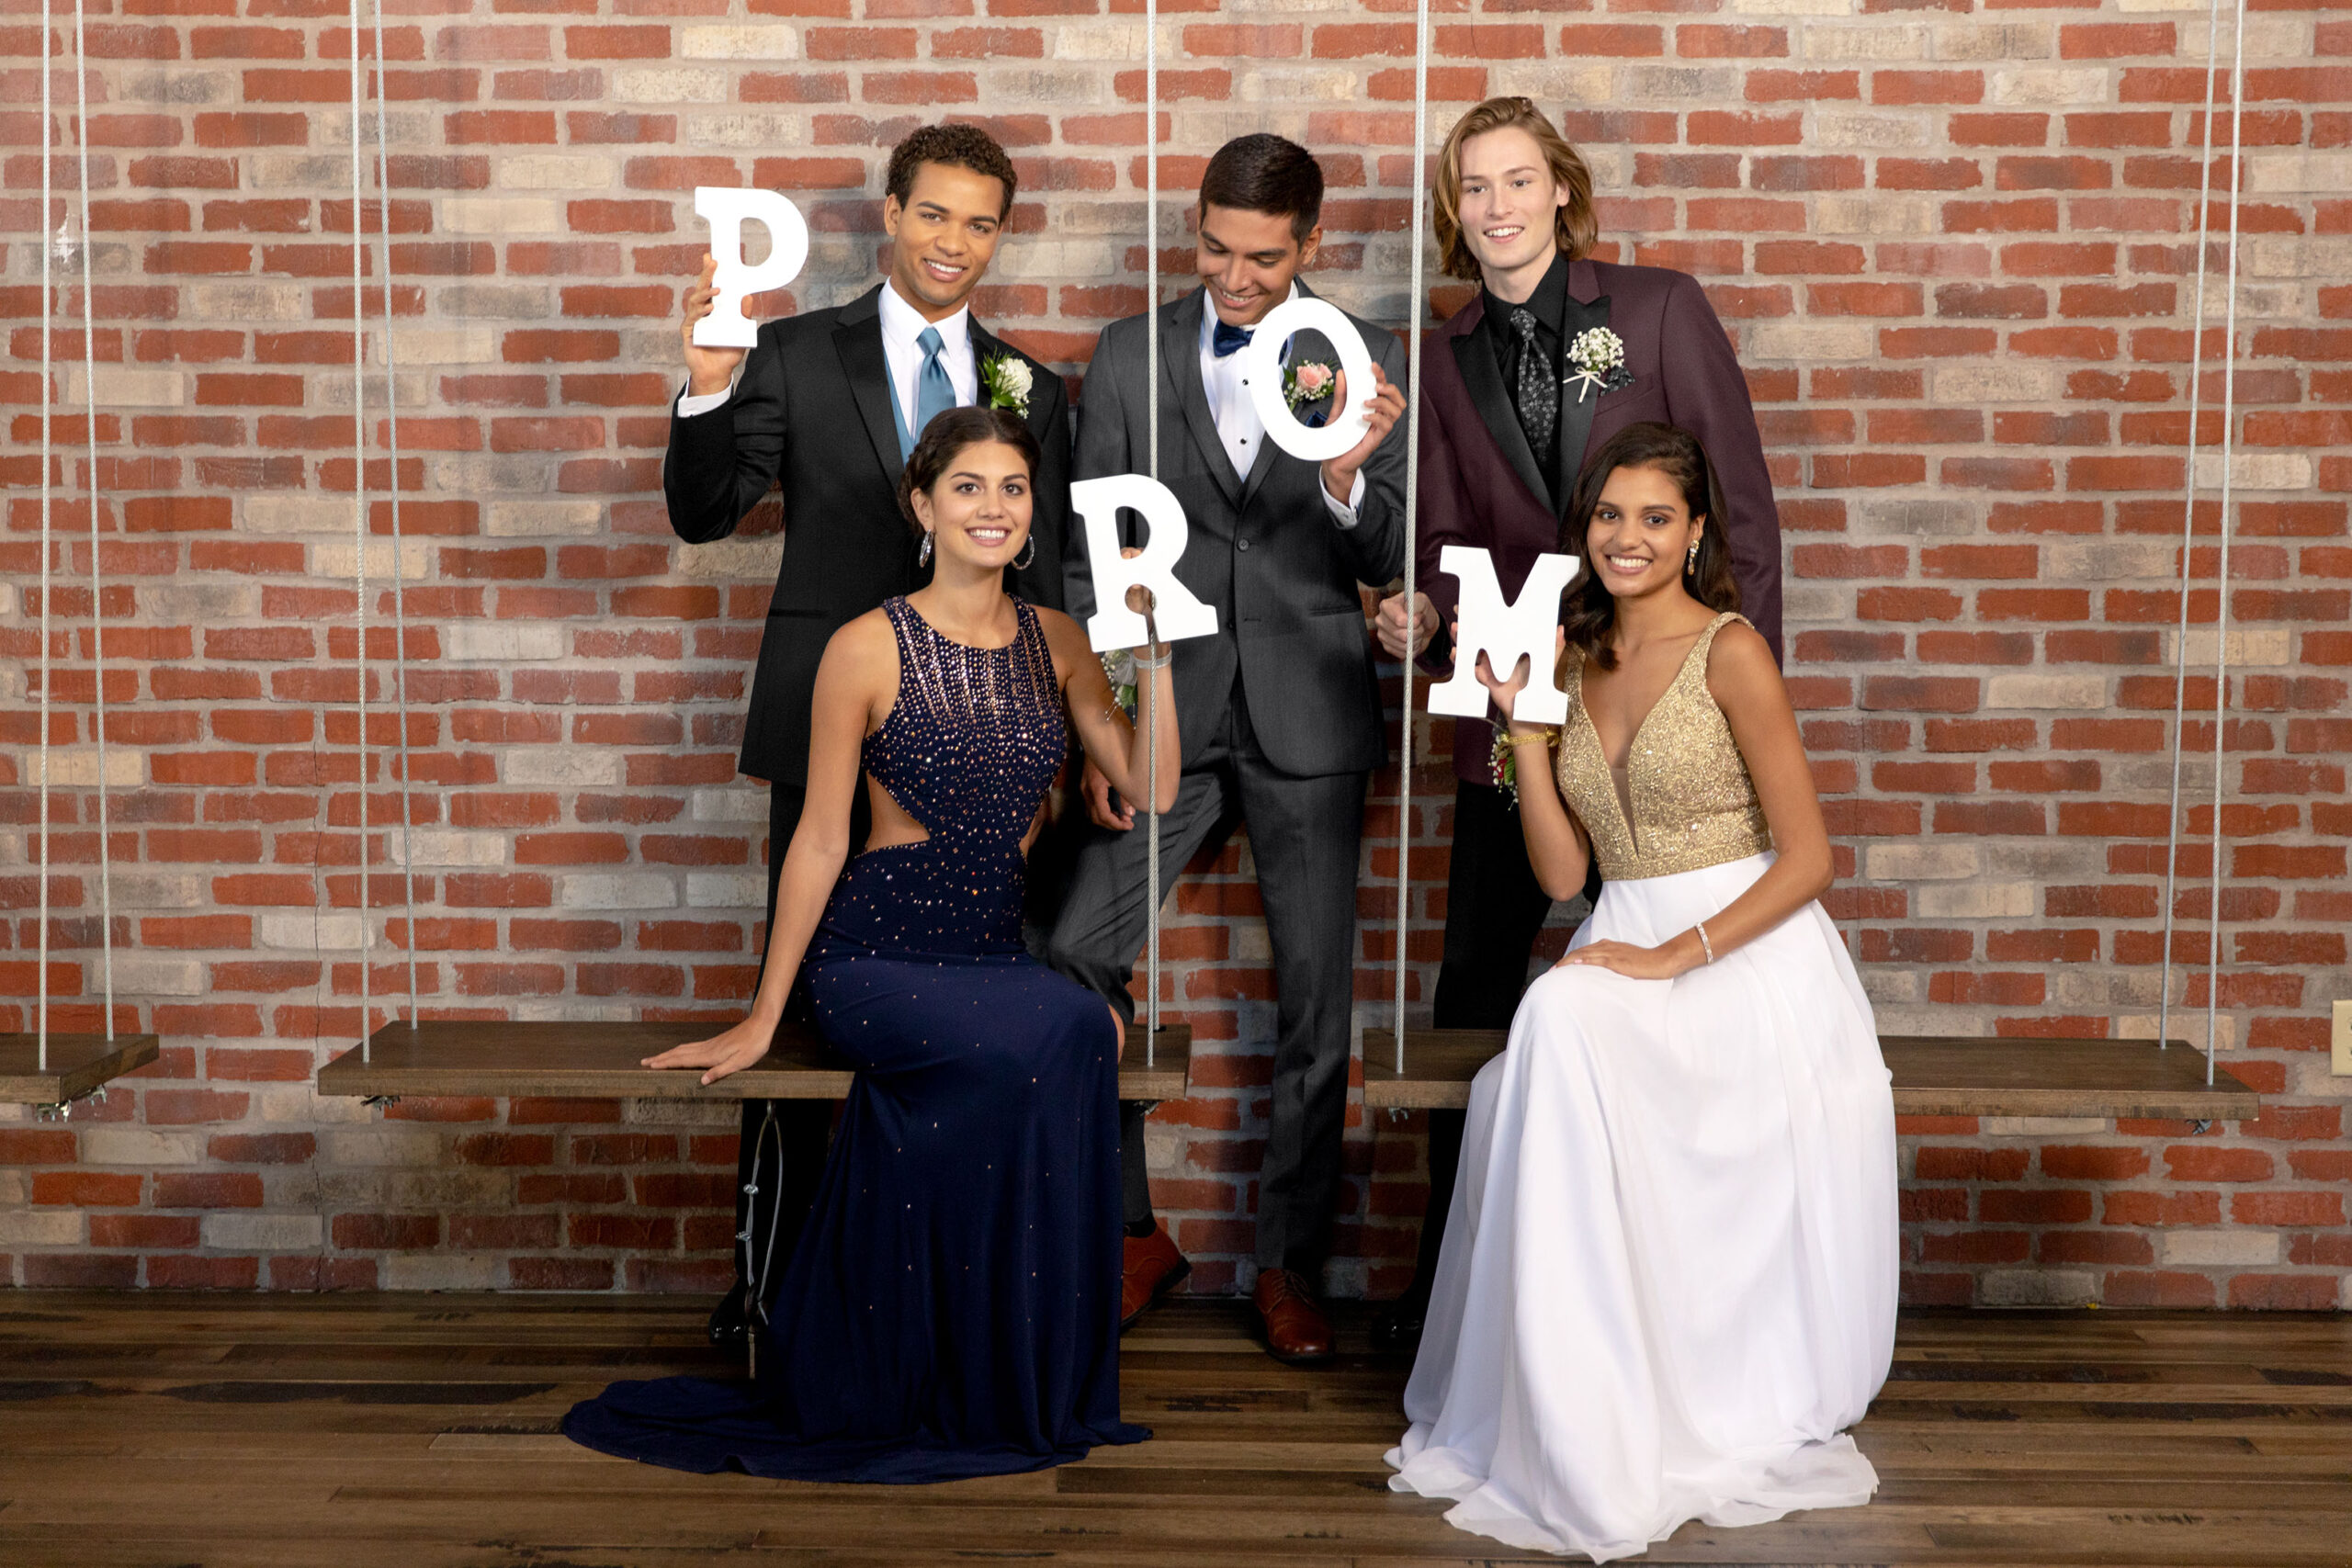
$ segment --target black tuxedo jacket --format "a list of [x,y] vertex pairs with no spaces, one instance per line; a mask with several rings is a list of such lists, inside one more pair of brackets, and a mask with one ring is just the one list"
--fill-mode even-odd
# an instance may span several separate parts
[[[1781,541],[1777,510],[1747,384],[1726,335],[1696,281],[1679,271],[1577,260],[1570,265],[1564,344],[1591,327],[1608,326],[1620,336],[1633,380],[1617,389],[1579,399],[1575,385],[1563,387],[1560,437],[1570,489],[1587,454],[1624,426],[1645,420],[1672,423],[1697,436],[1713,467],[1729,515],[1727,531],[1744,613],[1779,654],[1781,647]],[[1488,549],[1505,594],[1516,596],[1538,554],[1560,551],[1565,494],[1555,497],[1526,438],[1481,323],[1485,311],[1482,293],[1424,340],[1416,582],[1440,612],[1440,635],[1423,660],[1435,671],[1451,656],[1447,635],[1458,595],[1458,582],[1437,569],[1442,548],[1450,543]],[[1457,719],[1453,755],[1458,778],[1488,784],[1491,732],[1484,720]],[[1580,538],[1566,552],[1582,556]]]
[[[695,418],[673,418],[662,477],[669,518],[675,534],[691,544],[721,539],[775,487],[783,489],[785,547],[754,673],[740,765],[743,773],[778,784],[805,784],[815,676],[826,642],[841,626],[926,580],[917,564],[918,535],[898,508],[897,487],[902,469],[879,318],[879,285],[850,303],[763,324],[728,403]],[[1026,422],[1043,451],[1035,482],[1034,558],[1008,585],[1032,603],[1060,608],[1069,468],[1069,402],[1059,377],[970,321],[976,362],[1009,353],[1029,364],[1034,378]]]
[[[1155,312],[1117,321],[1102,332],[1085,378],[1075,463],[1078,479],[1149,472],[1147,332],[1160,335],[1159,478],[1185,509],[1190,539],[1175,575],[1219,616],[1217,633],[1175,642],[1172,675],[1186,762],[1217,736],[1237,683],[1260,750],[1275,769],[1299,777],[1370,771],[1385,759],[1383,711],[1357,583],[1385,584],[1403,570],[1404,421],[1392,430],[1363,467],[1364,493],[1355,526],[1340,528],[1322,498],[1319,465],[1289,455],[1267,438],[1247,477],[1238,475],[1216,430],[1201,376],[1199,340],[1205,300],[1198,289]],[[1405,379],[1404,351],[1394,334],[1350,316],[1372,356],[1392,382]],[[1067,598],[1073,615],[1090,615],[1096,604],[1081,533],[1072,539]],[[1301,333],[1289,358],[1339,360],[1319,333]]]

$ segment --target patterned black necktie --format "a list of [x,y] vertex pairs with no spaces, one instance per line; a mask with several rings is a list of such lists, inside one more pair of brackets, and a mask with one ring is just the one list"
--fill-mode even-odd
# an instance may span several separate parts
[[1559,409],[1559,390],[1552,362],[1539,342],[1537,317],[1524,305],[1512,308],[1509,320],[1521,342],[1517,389],[1518,412],[1532,446],[1540,456],[1549,453],[1556,435]]

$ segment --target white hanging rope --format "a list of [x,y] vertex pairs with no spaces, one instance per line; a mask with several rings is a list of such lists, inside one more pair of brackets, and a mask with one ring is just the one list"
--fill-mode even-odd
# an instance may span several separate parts
[[94,677],[92,723],[97,775],[96,794],[101,920],[101,957],[105,1037],[110,1043],[115,1038],[114,977],[111,921],[109,823],[102,595],[96,418],[95,345],[85,21],[85,0],[75,0],[74,13],[79,164],[80,235],[86,450]]
[[1418,425],[1422,368],[1423,243],[1428,193],[1423,166],[1428,139],[1428,84],[1431,28],[1430,0],[1418,0],[1416,22],[1415,113],[1411,171],[1412,193],[1408,301],[1406,321],[1408,363],[1404,526],[1405,539],[1403,602],[1406,609],[1408,650],[1402,665],[1393,1026],[1396,1073],[1405,1072],[1406,996],[1409,921],[1409,853],[1412,832],[1412,787],[1414,762],[1414,660],[1409,648],[1417,597],[1417,502],[1419,462]]
[[2194,303],[2194,328],[2189,333],[2189,434],[2188,446],[2188,494],[2180,504],[2180,625],[2173,641],[2173,785],[2164,824],[2164,982],[2157,995],[2157,1049],[2170,1044],[2173,1010],[2173,893],[2180,881],[2180,767],[2189,697],[2189,586],[2195,574],[2189,567],[2197,548],[2197,429],[2204,419],[2204,276],[2206,272],[2206,239],[2213,229],[2213,85],[2221,70],[2221,0],[2215,0],[2206,26],[2206,112],[2204,116],[2204,149],[2197,182],[2197,299]]
[[2213,1085],[2218,1054],[2220,897],[2222,879],[2223,757],[2228,694],[2229,558],[2233,533],[2231,516],[2234,445],[2234,376],[2237,360],[2235,333],[2242,152],[2245,0],[2236,0],[2232,91],[2233,118],[2225,319],[2225,356],[2223,371],[2223,421],[2217,571],[2213,775],[2211,780],[2212,850],[2209,899],[2209,926],[2206,1075],[2208,1087]]
[[[2168,1040],[2185,743],[2185,711],[2201,400],[2201,380],[2214,116],[2219,69],[2218,40],[2223,0],[2215,0],[2211,12],[2200,174],[2187,479],[2181,550],[2181,588],[2176,653],[2176,690],[2161,951],[2162,970],[2158,1036],[2160,1049]],[[2231,476],[2234,440],[2234,382],[2239,163],[2242,141],[2243,53],[2245,0],[2236,0],[2231,192],[2226,295],[2220,556],[2217,573],[2216,671],[2211,888],[2209,910],[2207,1083],[2213,1081],[2218,987],[2218,902],[2221,881],[2222,729],[2226,707],[2226,637]]]
[[368,896],[368,763],[367,528],[368,487],[366,481],[364,270],[366,244],[361,219],[363,208],[361,134],[361,39],[359,0],[350,0],[350,106],[354,401],[354,514],[355,575],[357,591],[356,654],[358,776],[358,876],[359,1031],[363,1062],[370,1061],[370,901]]
[[53,199],[52,159],[54,140],[51,80],[53,46],[49,0],[43,0],[42,32],[41,115],[43,130],[41,215],[40,220],[41,263],[41,463],[40,499],[39,767],[38,802],[37,983],[36,1029],[38,1070],[47,1070],[49,978],[50,763],[51,681],[51,558],[53,357],[51,325],[54,312],[49,223]]
[[[1147,118],[1147,310],[1145,314],[1148,379],[1147,412],[1148,468],[1155,483],[1159,479],[1159,324],[1157,315],[1159,299],[1158,241],[1159,225],[1157,0],[1145,0]],[[1147,737],[1148,765],[1147,812],[1147,1069],[1156,1066],[1156,1042],[1160,1014],[1159,978],[1161,911],[1159,814],[1157,804],[1158,762],[1157,716],[1153,710]],[[1155,629],[1148,640],[1151,658],[1160,658]],[[1144,713],[1139,686],[1138,714]],[[1152,672],[1144,671],[1143,680],[1152,681]],[[1211,308],[1204,291],[1204,310]]]
[[[378,159],[380,269],[383,318],[381,332],[387,365],[387,407],[395,687],[403,915],[407,931],[409,1022],[413,1030],[418,1021],[418,944],[412,846],[413,773],[405,656],[406,650],[398,413],[396,343],[393,328],[393,292],[390,234],[391,224],[386,118],[388,97],[383,85],[386,55],[382,6],[379,0],[374,12],[376,73],[376,133]],[[367,884],[364,846],[361,882],[364,915]],[[355,189],[354,212],[355,234],[358,225],[358,199]],[[364,645],[361,659],[362,682],[366,671]]]

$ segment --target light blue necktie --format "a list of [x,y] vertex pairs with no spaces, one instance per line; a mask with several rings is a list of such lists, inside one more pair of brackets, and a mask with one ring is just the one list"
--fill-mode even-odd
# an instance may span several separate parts
[[956,392],[944,363],[944,341],[937,328],[928,326],[917,336],[917,344],[926,355],[919,372],[916,391],[916,415],[911,431],[900,431],[903,445],[902,458],[910,457],[923,430],[936,415],[958,405]]

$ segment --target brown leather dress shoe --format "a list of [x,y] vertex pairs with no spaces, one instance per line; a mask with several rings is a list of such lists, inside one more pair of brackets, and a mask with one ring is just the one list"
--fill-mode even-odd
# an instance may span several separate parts
[[1268,1350],[1277,1360],[1295,1364],[1326,1360],[1332,1355],[1332,1339],[1328,1319],[1310,1295],[1306,1280],[1294,1270],[1264,1269],[1259,1275],[1252,1299],[1263,1325]]
[[1120,1327],[1122,1331],[1132,1325],[1150,1305],[1186,1279],[1193,1268],[1170,1237],[1164,1221],[1159,1221],[1149,1236],[1125,1238]]

